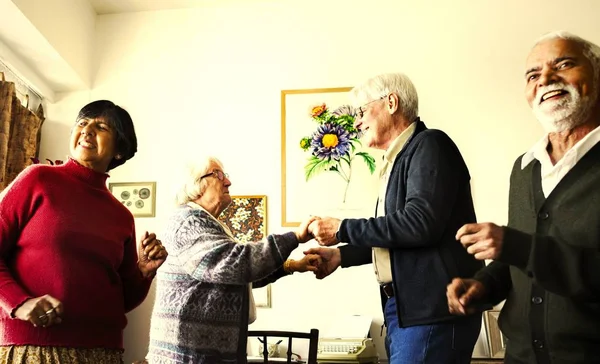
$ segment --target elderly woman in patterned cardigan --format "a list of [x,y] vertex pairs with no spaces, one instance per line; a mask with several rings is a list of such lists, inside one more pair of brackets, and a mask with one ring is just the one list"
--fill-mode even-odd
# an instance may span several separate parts
[[246,363],[247,326],[257,317],[250,288],[263,286],[295,271],[316,271],[321,260],[317,255],[307,255],[301,261],[285,260],[296,247],[312,238],[307,230],[313,219],[309,219],[302,224],[297,231],[279,235],[269,235],[265,241],[247,244],[241,244],[236,241],[227,227],[216,218],[232,202],[228,190],[231,183],[220,162],[214,158],[208,158],[203,165],[189,168],[177,196],[178,208],[169,222],[162,242],[171,254],[157,276],[156,300],[152,315],[149,352],[147,357],[148,363]]

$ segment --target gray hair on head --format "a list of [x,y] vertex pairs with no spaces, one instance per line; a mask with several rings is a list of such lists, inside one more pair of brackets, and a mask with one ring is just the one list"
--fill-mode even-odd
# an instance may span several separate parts
[[399,104],[402,113],[405,118],[410,121],[414,121],[418,115],[418,95],[415,87],[411,80],[404,74],[400,73],[389,73],[387,74],[381,74],[369,79],[362,84],[353,88],[350,92],[350,96],[353,103],[358,106],[365,103],[388,95],[392,93],[396,94],[399,99]]
[[201,180],[200,177],[211,172],[209,169],[212,163],[218,165],[220,169],[224,169],[222,163],[217,158],[210,156],[202,157],[186,164],[177,182],[177,187],[175,201],[177,205],[182,205],[197,199],[205,192],[207,184],[206,180]]
[[543,42],[556,39],[562,39],[574,42],[582,46],[583,55],[591,62],[593,68],[594,80],[599,83],[600,79],[600,46],[567,31],[562,30],[558,31],[554,31],[543,35],[537,40],[532,48]]

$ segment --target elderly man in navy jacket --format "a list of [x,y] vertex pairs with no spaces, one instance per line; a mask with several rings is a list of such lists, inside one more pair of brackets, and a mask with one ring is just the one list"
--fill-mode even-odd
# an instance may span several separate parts
[[309,227],[320,245],[328,246],[343,242],[348,244],[335,248],[313,248],[306,253],[319,253],[325,262],[317,274],[317,278],[324,278],[340,266],[347,267],[372,263],[381,289],[383,310],[387,328],[386,347],[390,363],[420,363],[443,364],[469,363],[481,326],[481,315],[459,317],[449,314],[445,288],[453,277],[470,277],[484,265],[468,254],[455,237],[456,231],[465,224],[476,222],[470,187],[469,171],[456,145],[444,132],[427,128],[418,116],[418,98],[416,90],[409,78],[402,74],[385,74],[374,77],[351,91],[352,100],[357,107],[356,127],[363,132],[362,144],[385,151],[380,180],[380,191],[375,218],[341,220],[323,216]]

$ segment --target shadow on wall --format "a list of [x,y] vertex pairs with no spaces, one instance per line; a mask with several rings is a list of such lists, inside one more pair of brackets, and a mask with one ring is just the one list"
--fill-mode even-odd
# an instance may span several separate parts
[[124,363],[147,364],[144,359],[147,353],[149,341],[150,327],[150,320],[155,298],[155,282],[153,282],[149,292],[143,303],[135,309],[127,314],[128,323],[124,331],[124,349],[125,347],[124,359]]
[[[42,134],[40,148],[39,158],[44,164],[46,158],[53,160],[61,160],[66,161],[68,156],[70,155],[69,147],[69,143],[71,131],[71,124],[68,125],[47,119],[42,126]],[[73,126],[75,118],[76,114],[73,118]]]

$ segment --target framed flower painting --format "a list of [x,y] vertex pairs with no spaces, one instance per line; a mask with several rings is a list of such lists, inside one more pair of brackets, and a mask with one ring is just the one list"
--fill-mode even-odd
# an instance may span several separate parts
[[281,91],[281,105],[282,155],[281,159],[282,197],[282,227],[298,226],[302,220],[310,215],[329,216],[341,218],[370,216],[374,212],[377,195],[378,176],[375,172],[377,161],[381,159],[382,152],[363,147],[360,141],[360,131],[354,128],[355,110],[350,104],[349,95],[350,87],[337,88],[286,90]]

